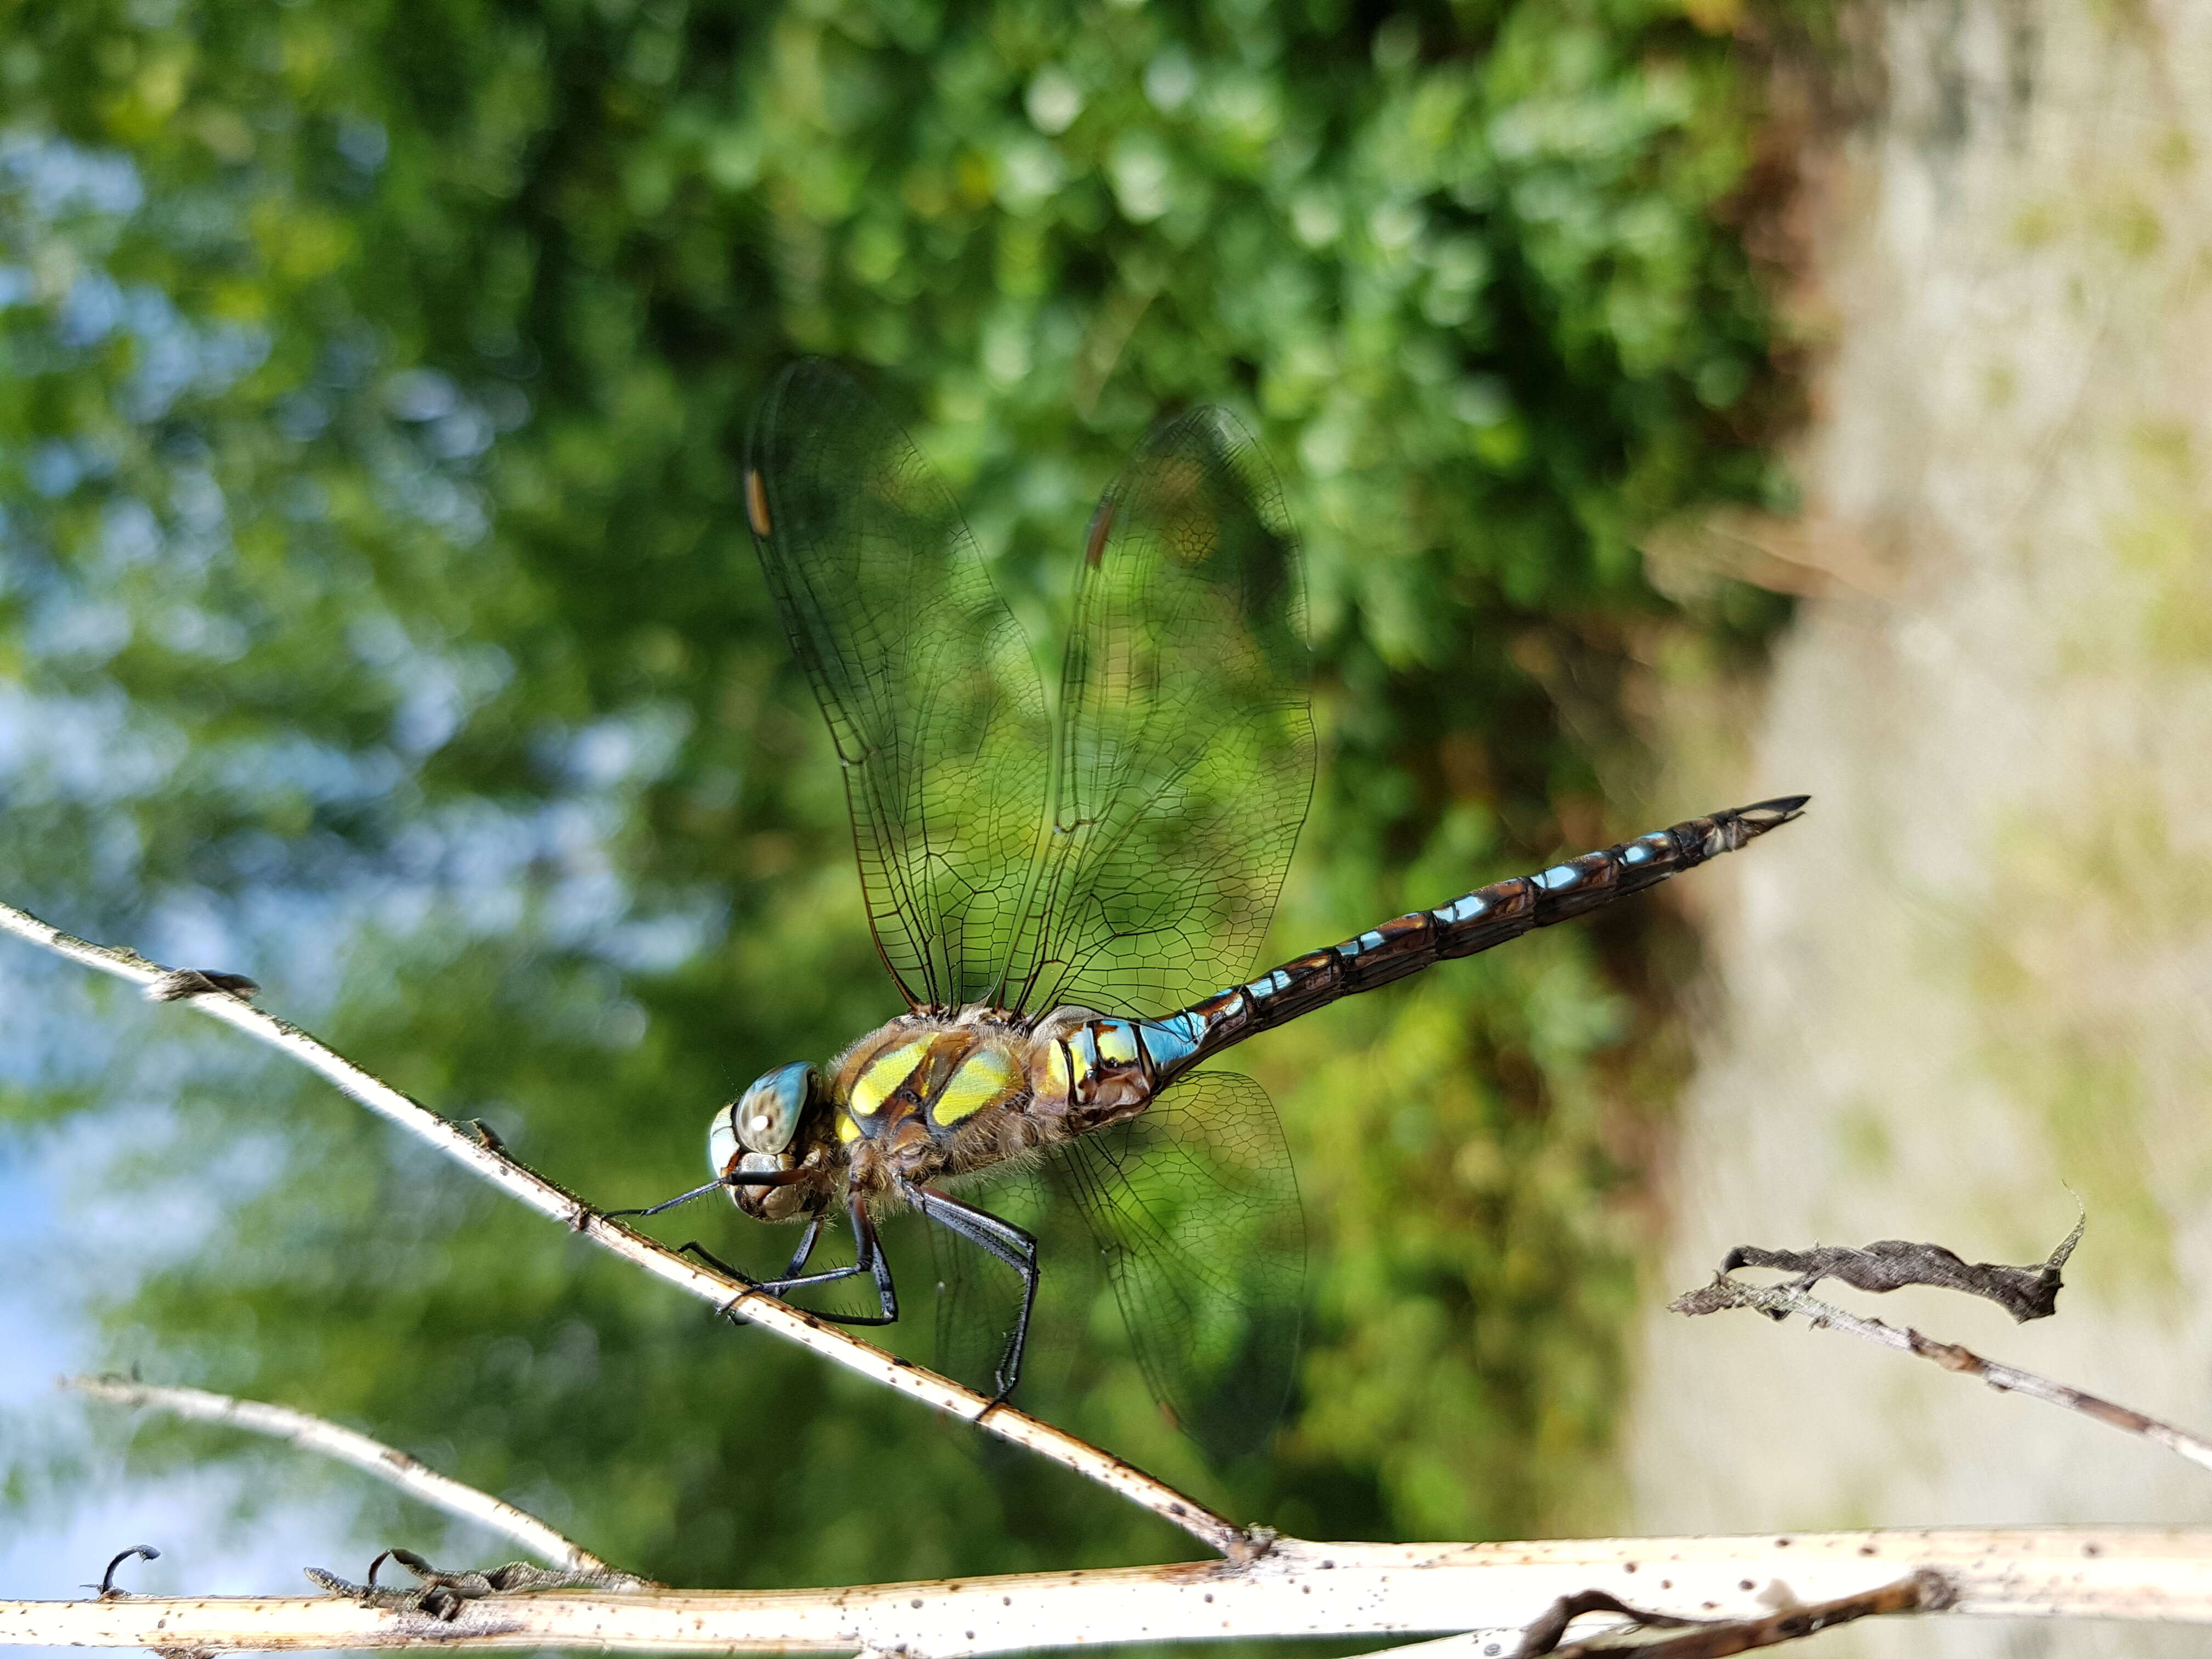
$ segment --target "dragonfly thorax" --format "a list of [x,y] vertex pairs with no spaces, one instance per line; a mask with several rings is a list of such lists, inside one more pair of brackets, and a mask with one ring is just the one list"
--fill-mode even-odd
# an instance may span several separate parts
[[831,1066],[836,1135],[854,1191],[896,1199],[903,1188],[1015,1156],[1036,1137],[1018,1121],[1029,1099],[1029,1035],[998,1010],[977,1007],[947,1015],[916,1012],[895,1019],[853,1044]]

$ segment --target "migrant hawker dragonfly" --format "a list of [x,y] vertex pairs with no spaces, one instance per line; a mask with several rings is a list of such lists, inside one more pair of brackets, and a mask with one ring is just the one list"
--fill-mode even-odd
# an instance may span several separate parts
[[[901,428],[842,370],[805,361],[785,373],[756,419],[743,483],[745,507],[769,590],[842,761],[866,902],[878,950],[908,1009],[829,1060],[771,1070],[713,1117],[708,1144],[714,1181],[669,1205],[722,1188],[749,1217],[804,1227],[775,1295],[855,1280],[873,1291],[873,1312],[831,1316],[850,1323],[889,1324],[900,1306],[877,1221],[905,1208],[1019,1277],[982,1364],[1002,1398],[1018,1379],[1040,1274],[1036,1237],[957,1191],[972,1178],[1032,1165],[1090,1225],[1146,1378],[1160,1402],[1212,1450],[1270,1429],[1286,1395],[1297,1350],[1304,1258],[1303,1222],[1289,1155],[1271,1103],[1250,1078],[1197,1067],[1238,1042],[1331,1002],[1591,909],[1730,850],[1798,814],[1802,796],[1711,814],[1419,910],[1248,979],[1306,810],[1315,768],[1296,544],[1268,465],[1232,416],[1200,408],[1156,428],[1096,508],[1083,550],[1056,713],[950,495]],[[809,1270],[823,1226],[842,1207],[855,1242],[850,1263]]]

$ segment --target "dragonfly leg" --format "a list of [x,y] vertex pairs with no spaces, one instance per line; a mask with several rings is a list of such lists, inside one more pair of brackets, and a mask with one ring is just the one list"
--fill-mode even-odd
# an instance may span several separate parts
[[781,1186],[806,1178],[811,1171],[795,1170],[739,1171],[726,1175],[670,1200],[646,1208],[613,1210],[603,1212],[609,1218],[651,1217],[681,1206],[712,1192],[738,1186]]
[[823,1224],[823,1214],[817,1211],[809,1217],[804,1234],[787,1267],[785,1277],[787,1280],[796,1278],[802,1273],[817,1243]]
[[[810,1218],[805,1234],[783,1279],[770,1283],[788,1285],[800,1274],[814,1247],[823,1224],[823,1218],[818,1212]],[[694,1255],[718,1272],[748,1283],[753,1283],[749,1275],[719,1258],[696,1241],[689,1241],[678,1248],[678,1253]]]
[[[880,1326],[896,1322],[899,1314],[894,1284],[872,1221],[863,1200],[854,1198],[849,1204],[856,1248],[856,1261],[852,1264],[812,1273],[788,1271],[784,1278],[757,1282],[757,1288],[787,1300],[790,1290],[841,1281],[866,1273],[872,1276],[878,1296],[879,1313],[874,1316],[844,1315],[808,1309],[817,1316],[842,1325]],[[820,1228],[820,1217],[812,1220],[791,1266],[793,1269],[803,1267]]]
[[678,1248],[678,1254],[694,1255],[716,1272],[742,1282],[750,1282],[749,1276],[715,1255],[696,1241],[689,1241]]
[[[884,1312],[882,1316],[846,1316],[814,1310],[815,1316],[841,1324],[874,1325],[891,1323],[898,1317],[896,1297],[885,1260],[876,1240],[872,1221],[866,1221],[866,1237],[861,1245],[865,1258],[850,1266],[806,1275],[802,1271],[817,1241],[824,1218],[818,1212],[810,1218],[805,1233],[782,1278],[757,1282],[693,1240],[679,1247],[679,1252],[694,1255],[717,1271],[781,1297],[789,1289],[841,1280],[866,1270],[873,1273]],[[855,1222],[856,1240],[860,1239],[863,1223]]]
[[653,1216],[690,1202],[708,1193],[721,1189],[726,1183],[719,1179],[672,1199],[648,1207],[611,1210],[604,1213],[609,1218],[643,1218]]
[[982,1249],[1015,1270],[1023,1281],[1023,1297],[1016,1326],[997,1369],[995,1401],[1006,1400],[1018,1382],[1039,1280],[1038,1250],[1036,1237],[1010,1222],[930,1188],[915,1188],[911,1194],[916,1206],[927,1219]]
[[898,1304],[888,1261],[880,1247],[872,1218],[868,1213],[863,1200],[855,1198],[850,1200],[857,1246],[861,1258],[868,1262],[878,1296],[881,1319],[869,1322],[890,1323],[898,1318]]

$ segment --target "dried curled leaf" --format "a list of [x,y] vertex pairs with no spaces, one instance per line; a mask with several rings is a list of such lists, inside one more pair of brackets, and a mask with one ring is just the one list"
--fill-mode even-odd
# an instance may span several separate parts
[[[1951,1250],[1938,1244],[1898,1240],[1878,1241],[1864,1247],[1820,1246],[1802,1251],[1771,1250],[1747,1244],[1734,1248],[1725,1255],[1720,1271],[1723,1276],[1741,1267],[1771,1268],[1799,1274],[1798,1288],[1808,1290],[1825,1279],[1835,1279],[1859,1290],[1881,1293],[1914,1285],[1971,1294],[1997,1304],[2021,1322],[2054,1315],[2064,1265],[2083,1235],[2085,1215],[2043,1263],[2026,1266],[1966,1262]],[[1685,1313],[1717,1310],[1717,1302],[1713,1308],[1677,1307]]]

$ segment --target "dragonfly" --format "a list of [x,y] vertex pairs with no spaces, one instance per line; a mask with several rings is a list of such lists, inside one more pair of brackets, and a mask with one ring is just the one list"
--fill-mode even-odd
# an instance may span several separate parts
[[[1303,1213],[1285,1133],[1260,1083],[1206,1063],[1287,1020],[1638,892],[1794,819],[1803,795],[1709,814],[1405,915],[1250,977],[1308,806],[1316,768],[1297,544],[1269,463],[1238,421],[1219,408],[1198,407],[1155,427],[1097,504],[1082,546],[1056,705],[951,494],[902,428],[845,369],[810,358],[785,371],[755,417],[743,477],[744,506],[773,602],[835,742],[873,942],[907,1008],[828,1060],[779,1066],[714,1113],[707,1143],[712,1181],[645,1214],[720,1189],[750,1218],[803,1228],[786,1271],[757,1286],[781,1297],[854,1280],[873,1310],[824,1316],[853,1325],[891,1324],[901,1307],[878,1224],[909,1210],[1008,1287],[1009,1316],[981,1320],[954,1307],[975,1282],[953,1271],[940,1286],[939,1352],[977,1328],[997,1399],[1019,1381],[1042,1276],[1038,1236],[986,1203],[994,1177],[1037,1178],[1087,1224],[1144,1376],[1158,1402],[1210,1452],[1269,1431],[1288,1398],[1299,1341],[1305,1255]],[[841,1212],[854,1239],[850,1261],[814,1267],[823,1230]]]

